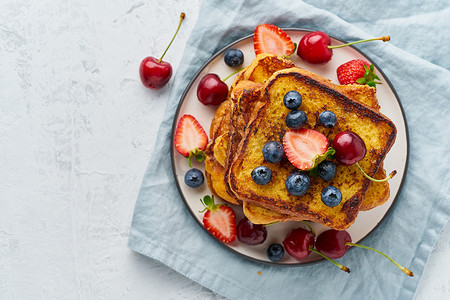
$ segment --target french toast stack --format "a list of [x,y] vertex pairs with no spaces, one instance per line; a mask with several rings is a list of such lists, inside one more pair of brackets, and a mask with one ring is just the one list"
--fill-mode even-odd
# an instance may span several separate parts
[[[350,130],[361,136],[367,146],[367,154],[359,163],[369,176],[377,178],[384,178],[383,160],[395,141],[396,131],[395,125],[386,117],[380,113],[375,89],[365,85],[336,85],[320,76],[295,66],[292,62],[273,55],[262,54],[257,56],[255,60],[237,76],[230,89],[228,99],[219,106],[212,121],[210,129],[210,141],[205,151],[206,156],[205,173],[211,191],[222,199],[233,204],[242,205],[244,213],[251,222],[257,224],[267,224],[275,222],[310,220],[338,230],[347,229],[355,220],[360,210],[368,210],[383,204],[389,197],[389,182],[372,182],[361,174],[356,165],[346,166],[338,164],[336,176],[328,183],[318,177],[311,177],[310,187],[304,196],[295,196],[288,193],[285,186],[285,180],[296,168],[285,158],[275,164],[265,162],[261,149],[268,140],[282,141],[287,129],[285,118],[288,110],[283,103],[283,95],[290,90],[296,90],[302,94],[303,102],[301,108],[308,115],[308,123],[303,127],[320,131],[330,142],[338,132]],[[321,200],[321,192],[327,185],[333,185],[339,188],[342,194],[342,201],[337,207],[328,207]],[[272,179],[267,185],[259,185],[252,181],[251,172],[256,166],[268,166],[272,171]],[[320,125],[317,116],[324,110],[332,110],[338,118],[336,126],[330,129]]]

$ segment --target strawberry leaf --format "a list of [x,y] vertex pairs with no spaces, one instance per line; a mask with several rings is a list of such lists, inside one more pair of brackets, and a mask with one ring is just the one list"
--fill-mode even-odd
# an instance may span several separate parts
[[309,176],[312,177],[318,177],[319,175],[317,166],[315,167],[311,170],[309,172]]
[[374,66],[372,63],[369,68],[365,65],[363,65],[365,72],[364,77],[362,77],[356,80],[357,83],[360,84],[365,84],[372,87],[376,87],[376,84],[381,84],[380,79],[374,72]]
[[200,199],[201,203],[206,207],[201,211],[198,211],[201,213],[207,210],[213,210],[216,206],[214,202],[214,195],[210,196],[209,195],[205,195],[203,199]]
[[335,150],[331,147],[329,147],[325,153],[320,155],[316,155],[316,156],[314,159],[314,163],[313,165],[308,171],[312,172],[312,175],[310,176],[314,177],[316,176],[312,176],[316,174],[317,171],[317,177],[318,175],[317,169],[316,171],[313,170],[318,168],[316,167],[323,161],[334,156],[335,152]]
[[190,167],[192,167],[192,165],[191,158],[194,157],[199,162],[203,162],[206,158],[205,153],[203,151],[196,148],[196,149],[190,151],[188,158],[188,162]]
[[357,78],[356,83],[363,85],[366,84],[366,81],[364,77],[358,79]]
[[201,213],[207,210],[214,211],[218,209],[219,207],[224,206],[229,206],[225,204],[215,204],[214,199],[214,195],[210,196],[209,195],[205,195],[203,199],[200,199],[201,202],[205,207],[202,211],[198,211]]

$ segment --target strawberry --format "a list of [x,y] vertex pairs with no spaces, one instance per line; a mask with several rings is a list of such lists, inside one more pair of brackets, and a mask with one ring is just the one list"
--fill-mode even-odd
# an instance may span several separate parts
[[202,199],[200,199],[205,208],[202,212],[206,211],[203,217],[203,223],[205,228],[212,234],[221,241],[225,243],[231,243],[235,240],[236,236],[236,218],[234,212],[231,207],[224,204],[220,204],[216,205],[214,202],[214,196],[210,197],[211,196],[207,195]]
[[257,26],[254,33],[254,44],[255,54],[258,55],[264,53],[288,57],[294,53],[296,46],[292,41],[290,37],[284,31],[278,27],[274,25],[268,24],[263,24]]
[[334,154],[334,149],[330,147],[327,139],[323,134],[315,130],[302,128],[297,130],[291,130],[286,132],[283,138],[284,151],[287,158],[295,167],[301,170],[310,170],[314,168],[329,156]]
[[366,84],[374,88],[376,84],[381,84],[381,82],[375,80],[381,80],[374,72],[374,65],[367,62],[361,59],[356,59],[347,62],[341,65],[337,69],[337,75],[339,83],[343,85],[356,83],[361,84]]
[[175,133],[174,140],[175,149],[181,154],[186,157],[188,157],[189,166],[193,167],[191,163],[191,158],[194,157],[200,162],[201,162],[205,159],[205,155],[203,151],[206,147],[208,142],[208,137],[206,133],[202,127],[196,119],[192,115],[186,114],[181,117],[178,123]]

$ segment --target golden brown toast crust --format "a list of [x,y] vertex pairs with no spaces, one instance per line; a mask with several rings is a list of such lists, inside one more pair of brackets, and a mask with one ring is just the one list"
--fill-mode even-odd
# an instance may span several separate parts
[[235,90],[237,84],[240,82],[245,80],[263,84],[265,83],[267,79],[271,77],[273,73],[285,69],[296,67],[292,61],[278,57],[273,55],[265,54],[261,54],[256,56],[256,57],[248,67],[241,71],[235,79],[230,88],[230,92],[231,91]]
[[[228,194],[224,179],[225,169],[225,162],[229,153],[230,135],[231,126],[239,124],[243,125],[252,121],[252,117],[253,107],[249,107],[254,104],[260,97],[262,85],[248,80],[242,80],[237,84],[232,92],[230,92],[228,99],[221,104],[218,108],[211,123],[210,132],[211,139],[205,150],[206,159],[205,160],[205,170],[207,182],[211,192],[228,202],[239,205],[243,202],[235,198],[233,194]],[[237,108],[243,111],[237,111]]]
[[[306,195],[299,197],[290,195],[283,186],[287,175],[296,168],[285,161],[277,165],[269,164],[264,161],[261,152],[262,145],[270,139],[281,140],[286,130],[284,119],[287,112],[280,104],[272,104],[279,95],[275,95],[283,84],[289,85],[289,89],[300,89],[304,99],[304,103],[301,108],[308,112],[308,128],[313,128],[322,132],[331,140],[337,132],[347,129],[355,131],[365,140],[368,147],[368,155],[359,163],[369,175],[374,175],[395,140],[396,131],[395,126],[390,120],[378,112],[358,102],[349,99],[345,94],[338,91],[339,87],[317,75],[299,68],[294,68],[277,72],[271,78],[266,86],[264,97],[266,103],[258,112],[258,116],[253,123],[247,125],[245,137],[240,143],[238,150],[228,171],[228,186],[239,200],[255,204],[285,214],[317,222],[338,229],[345,229],[354,221],[358,212],[364,195],[369,185],[369,180],[362,176],[354,165],[349,167],[338,166],[337,179],[329,183],[325,183],[319,179],[312,177],[310,189]],[[320,191],[329,184],[342,187],[344,199],[341,204],[335,208],[324,207],[320,200]],[[271,168],[275,175],[267,186],[259,186],[252,182],[250,174],[251,170],[258,165],[266,165]],[[331,130],[325,129],[316,123],[318,113],[327,108],[336,111],[338,116],[338,126]],[[369,124],[370,130],[366,132],[358,129],[356,125]],[[378,133],[379,137],[371,137],[372,132]],[[351,179],[343,179],[344,174]]]

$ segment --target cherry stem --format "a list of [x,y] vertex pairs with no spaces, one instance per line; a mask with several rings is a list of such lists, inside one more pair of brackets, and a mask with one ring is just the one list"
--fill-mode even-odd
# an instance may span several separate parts
[[270,225],[276,224],[281,222],[279,221],[274,221],[276,222],[272,222],[264,225],[266,227]]
[[224,82],[232,76],[241,71],[245,68],[244,67],[242,68],[241,68],[235,71],[220,81]]
[[338,267],[343,271],[350,273],[350,269],[345,266],[338,263],[325,255],[321,253],[315,249],[313,249],[310,245],[309,250],[312,251],[326,259],[337,266]]
[[356,164],[357,166],[364,176],[372,181],[377,182],[383,182],[388,180],[394,177],[397,173],[397,172],[398,171],[394,170],[390,173],[388,177],[381,179],[377,179],[373,178],[366,174],[358,163],[357,161]]
[[413,277],[413,272],[412,272],[408,269],[400,265],[388,256],[380,251],[377,250],[373,248],[358,244],[347,242],[346,245],[359,247],[362,248],[374,251],[382,255],[392,262],[395,265],[404,273],[409,276]]
[[312,227],[307,221],[303,220],[302,222],[307,226],[312,234],[315,235],[315,233]]
[[173,37],[172,38],[172,39],[167,47],[159,60],[159,62],[160,64],[164,56],[174,40],[181,26],[182,22],[185,17],[185,13],[183,11],[180,16],[180,19],[178,27]]
[[384,42],[388,41],[390,40],[390,36],[384,36],[382,37],[375,38],[369,39],[361,40],[345,44],[332,46],[328,46],[329,49],[334,49],[343,47],[359,43],[370,41],[380,40]]

